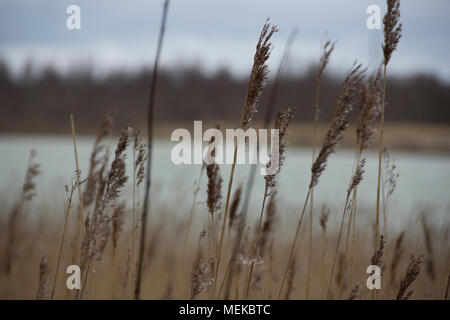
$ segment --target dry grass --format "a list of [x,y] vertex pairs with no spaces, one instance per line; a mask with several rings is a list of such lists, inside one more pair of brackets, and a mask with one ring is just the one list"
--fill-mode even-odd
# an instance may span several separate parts
[[[142,299],[190,299],[193,277],[199,267],[197,256],[201,256],[201,267],[209,269],[195,278],[200,279],[202,290],[192,298],[199,299],[213,299],[211,269],[208,261],[215,256],[208,248],[208,231],[204,232],[208,225],[207,210],[204,205],[197,206],[197,216],[192,225],[190,243],[186,249],[184,264],[179,268],[182,253],[181,247],[184,234],[180,231],[186,227],[187,216],[172,213],[180,209],[175,205],[169,206],[165,203],[158,203],[155,207],[155,215],[148,227],[147,249],[143,274]],[[38,221],[29,221],[19,226],[21,241],[15,246],[13,267],[9,275],[2,272],[0,279],[0,299],[35,299],[41,283],[46,283],[48,299],[50,294],[64,221],[62,212],[51,212],[43,205],[39,211],[33,211]],[[114,250],[113,237],[109,237],[101,257],[92,267],[83,299],[133,299],[133,288],[130,271],[131,232],[130,231],[132,209],[129,205],[124,211],[125,225]],[[259,261],[255,261],[254,280],[260,276],[259,284],[253,281],[249,293],[250,299],[275,299],[289,247],[288,239],[293,230],[285,228],[295,222],[284,214],[289,208],[279,203],[276,215],[277,219],[273,222],[271,232],[267,233],[268,241]],[[379,299],[395,299],[407,273],[409,255],[428,257],[424,237],[416,237],[422,233],[421,225],[407,224],[401,245],[402,255],[398,255],[397,234],[391,231],[382,255],[386,266],[382,279],[382,289],[378,295]],[[365,285],[368,275],[364,272],[371,262],[372,234],[363,230],[372,230],[371,217],[372,210],[359,210],[360,220],[357,246],[354,251],[354,264],[352,277],[348,267],[342,268],[340,284],[345,283],[346,289],[340,288],[335,277],[330,296],[335,299],[349,299],[357,283],[362,284],[355,299],[371,299],[371,292]],[[430,235],[437,249],[433,257],[437,281],[431,282],[425,270],[421,271],[405,292],[414,291],[410,299],[442,299],[446,288],[450,249],[444,232],[435,226],[430,226]],[[325,233],[318,227],[313,229],[314,250],[312,256],[310,299],[324,299],[333,256],[327,253],[337,241],[338,231],[334,224],[337,220],[330,217]],[[307,256],[308,250],[305,232],[296,252],[296,263],[295,274],[290,267],[282,299],[289,295],[289,299],[305,299]],[[74,263],[72,244],[77,229],[73,227],[68,230],[68,237],[62,253],[61,264],[54,299],[74,299],[74,292],[66,288],[65,283],[68,275],[64,272],[67,266]],[[231,298],[242,298],[249,272],[252,242],[244,239],[231,290]],[[40,281],[40,263],[45,254],[48,260],[46,281]],[[0,240],[2,257],[5,249],[6,219],[2,219]],[[233,248],[231,242],[224,245],[224,256],[230,256]],[[70,220],[69,226],[75,226],[78,218],[74,215]],[[330,216],[336,216],[338,208],[330,207]],[[235,237],[237,230],[233,227],[228,236]],[[395,273],[390,267],[395,259]],[[220,278],[224,276],[227,268],[223,268]],[[255,237],[253,233],[248,235],[249,239]],[[204,193],[200,199],[207,198]]]

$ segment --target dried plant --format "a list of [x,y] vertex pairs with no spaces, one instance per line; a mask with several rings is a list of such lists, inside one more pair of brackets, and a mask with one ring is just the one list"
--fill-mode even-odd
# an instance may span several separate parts
[[89,273],[91,262],[93,258],[100,260],[102,259],[102,254],[106,247],[111,231],[110,223],[113,219],[107,215],[107,209],[119,196],[128,178],[126,175],[126,166],[125,162],[126,156],[125,152],[129,143],[130,135],[130,131],[127,125],[122,131],[117,145],[115,151],[115,156],[106,175],[104,173],[107,163],[107,158],[104,158],[103,163],[99,172],[97,180],[98,181],[97,192],[94,211],[91,219],[87,219],[86,228],[86,233],[82,244],[81,271],[84,278],[81,291],[77,297],[82,297],[85,289]]
[[[347,194],[341,221],[338,240],[336,246],[335,257],[333,263],[330,279],[330,284],[340,244],[347,211],[350,210],[350,215],[347,230],[346,248],[348,251],[351,228],[353,220],[355,220],[356,212],[356,206],[357,188],[363,179],[364,168],[367,160],[362,156],[364,151],[368,148],[374,136],[374,123],[379,114],[380,106],[380,100],[381,86],[380,84],[381,72],[379,68],[376,72],[372,73],[369,77],[359,88],[359,94],[360,98],[359,105],[359,112],[357,120],[356,132],[358,147],[356,155],[355,169],[347,190]],[[350,253],[350,263],[352,264],[354,254]]]
[[[283,138],[287,135],[287,130],[290,121],[293,117],[296,109],[289,106],[287,106],[277,114],[275,124],[275,129],[278,130],[279,134],[277,143],[279,148],[278,161],[278,171],[274,174],[265,176],[265,188],[263,200],[255,236],[253,251],[253,259],[260,248],[258,248],[259,238],[260,236],[264,210],[267,197],[272,197],[275,192],[277,183],[277,178],[284,162],[284,154],[286,149],[286,145]],[[250,268],[247,284],[244,295],[244,299],[247,298],[250,287],[254,264],[252,264]],[[267,168],[271,168],[272,164],[270,160],[267,165]]]
[[[240,124],[241,128],[245,130],[250,126],[252,118],[257,111],[257,107],[260,95],[266,84],[269,70],[266,64],[271,52],[272,46],[270,40],[274,33],[278,31],[275,26],[270,26],[269,19],[267,19],[261,32],[256,48],[253,65],[248,84],[247,94],[241,118]],[[234,158],[230,173],[223,217],[222,226],[219,245],[216,258],[217,264],[215,279],[217,277],[220,267],[221,255],[226,227],[231,193],[234,174],[237,156],[237,143],[234,152]],[[216,292],[216,284],[213,291]]]
[[[374,124],[380,113],[381,97],[381,69],[379,68],[371,74],[361,87],[357,121],[356,122],[356,128],[357,148],[355,165],[356,169],[349,189],[354,191],[351,198],[352,206],[350,211],[349,222],[347,228],[346,248],[348,251],[351,229],[352,231],[353,220],[356,220],[357,210],[357,186],[362,180],[363,167],[365,166],[365,158],[363,158],[364,151],[368,149],[369,145],[373,141],[375,134]],[[354,254],[350,253],[351,261]],[[354,232],[352,238],[354,238]]]
[[330,212],[329,208],[324,205],[321,212],[320,217],[320,225],[322,229],[323,235],[327,234],[326,233],[327,228],[327,224],[329,217]]
[[384,30],[384,43],[382,46],[384,58],[384,64],[387,65],[391,58],[392,53],[396,50],[398,44],[401,37],[402,25],[399,21],[400,17],[400,0],[387,0],[387,12],[383,18]]
[[140,299],[140,294],[142,277],[143,263],[146,239],[146,231],[148,211],[148,205],[151,183],[151,162],[153,159],[152,149],[153,143],[154,110],[156,91],[158,79],[159,62],[161,54],[167,19],[170,0],[165,0],[163,6],[161,23],[159,32],[158,41],[152,72],[148,105],[147,126],[148,131],[147,152],[148,156],[147,163],[145,193],[140,234],[140,242],[138,260],[137,266],[138,266],[134,296],[135,301]]
[[114,254],[117,247],[121,232],[123,228],[125,216],[125,202],[123,202],[118,205],[115,206],[114,209],[111,220],[112,220],[112,224],[113,234],[112,238],[113,244]]
[[240,202],[242,193],[242,185],[240,185],[236,190],[233,196],[233,199],[231,203],[230,209],[229,220],[229,227],[231,228],[237,218],[237,211],[239,207]]
[[44,255],[41,260],[39,267],[39,277],[38,290],[36,296],[36,300],[45,300],[49,298],[49,284],[48,265],[48,261],[46,256]]
[[36,155],[36,151],[33,149],[30,153],[29,159],[29,163],[25,178],[25,180],[22,189],[22,195],[23,201],[29,201],[36,195],[35,190],[36,188],[35,179],[40,173],[40,165],[38,164],[33,163],[33,159],[34,159]]
[[211,277],[211,271],[210,273],[211,268],[214,264],[214,259],[210,258],[205,264],[199,259],[198,266],[195,270],[192,277],[191,286],[191,294],[190,298],[191,300],[198,296],[202,292],[209,286],[211,286],[214,282],[214,278]]
[[335,109],[332,121],[325,137],[325,139],[319,154],[311,168],[312,175],[311,177],[310,188],[316,186],[322,173],[325,170],[328,158],[335,150],[342,139],[344,130],[348,127],[349,123],[348,117],[353,108],[354,103],[362,81],[364,76],[365,70],[361,70],[361,65],[355,63],[351,71],[347,75],[343,83],[341,91]]
[[270,56],[272,48],[270,40],[274,33],[278,31],[276,26],[270,26],[269,19],[267,19],[260,34],[258,42],[256,46],[256,52],[254,56],[254,61],[248,85],[247,95],[241,119],[240,124],[241,128],[246,129],[250,126],[253,117],[257,111],[257,107],[261,93],[267,83],[269,70],[266,63]]
[[[312,154],[312,162],[314,162],[316,155],[317,133],[317,129],[321,111],[319,107],[320,89],[321,81],[323,73],[325,69],[328,64],[331,54],[334,49],[335,43],[333,43],[328,39],[323,46],[322,51],[322,55],[320,59],[317,74],[315,80],[315,89],[314,112],[313,137]],[[314,212],[313,213],[314,205],[314,188],[312,188],[310,198],[309,226],[309,235],[308,258],[307,281],[305,289],[306,291],[305,298],[308,299],[309,297],[309,293],[311,277],[312,257],[312,244]]]
[[69,220],[69,216],[72,205],[72,200],[75,189],[79,189],[80,185],[86,181],[79,181],[79,173],[76,171],[75,176],[72,180],[70,189],[66,184],[65,189],[67,196],[67,203],[65,213],[65,218],[63,230],[62,237],[59,247],[58,255],[56,264],[55,273],[51,295],[51,299],[53,300],[55,294],[55,290],[62,256],[63,249],[67,231]]
[[350,185],[347,191],[349,193],[351,193],[360,183],[363,179],[364,168],[366,161],[365,157],[364,159],[363,157],[358,164],[358,165],[352,178],[351,181]]
[[206,166],[206,173],[208,178],[207,189],[207,205],[211,220],[211,233],[213,237],[213,241],[215,246],[217,246],[216,233],[216,217],[217,211],[221,208],[222,202],[222,178],[219,171],[219,166],[215,163]]
[[358,298],[359,296],[359,292],[361,288],[361,283],[359,282],[357,282],[353,289],[352,290],[352,291],[348,299],[349,300],[354,300]]
[[131,137],[133,144],[132,148],[133,160],[133,196],[132,200],[133,202],[132,207],[133,213],[132,213],[131,236],[131,276],[133,280],[133,287],[134,285],[134,279],[136,278],[135,271],[136,237],[136,233],[139,226],[139,222],[137,216],[137,208],[139,200],[138,197],[138,189],[140,185],[143,181],[145,177],[145,164],[147,157],[146,145],[140,137],[140,131],[133,126],[131,132]]
[[106,147],[104,143],[106,138],[110,135],[112,129],[114,118],[113,114],[109,114],[105,119],[101,125],[96,137],[94,144],[93,150],[90,156],[90,160],[89,167],[85,189],[83,193],[83,203],[85,207],[89,206],[95,199],[96,189],[98,182],[99,171],[101,167],[104,157],[104,155],[107,151]]
[[403,245],[403,241],[405,233],[403,230],[397,238],[395,245],[394,254],[391,264],[390,269],[390,280],[391,284],[395,282],[396,278],[396,271],[404,252]]
[[383,230],[383,234],[386,234],[387,222],[387,211],[390,206],[393,194],[397,186],[397,182],[399,175],[395,161],[395,159],[391,156],[386,147],[385,147],[383,152],[384,170],[382,189],[383,201],[383,215],[384,221]]
[[[265,194],[270,197],[277,185],[277,179],[282,166],[284,164],[286,147],[287,145],[284,139],[287,134],[287,129],[289,125],[290,121],[293,117],[297,108],[288,106],[281,111],[277,114],[275,124],[275,130],[278,130],[279,134],[277,144],[279,149],[278,162],[278,171],[274,174],[269,174],[265,176],[266,188]],[[272,167],[272,163],[273,162],[269,161],[266,166],[268,168]]]
[[[338,268],[335,279],[337,287],[339,288],[339,294],[342,295],[342,292],[347,290],[347,282],[345,278],[346,270],[345,264],[346,258],[345,254],[342,251],[339,255],[338,262]],[[331,294],[329,291],[327,294],[328,298],[329,296],[330,298]]]
[[370,76],[361,88],[359,108],[356,130],[357,143],[361,151],[368,149],[375,136],[376,131],[374,127],[376,121],[379,116],[381,110],[382,88],[381,80],[382,76],[381,68],[379,68],[374,72]]
[[145,175],[145,162],[147,159],[147,155],[146,148],[144,143],[140,137],[140,133],[138,129],[132,128],[133,149],[136,155],[134,162],[134,173],[136,178],[134,183],[138,186],[143,182]]
[[111,164],[109,172],[107,176],[105,196],[104,201],[109,202],[117,199],[119,195],[121,190],[129,178],[126,175],[126,166],[125,161],[126,157],[125,152],[129,142],[129,128],[128,126],[123,129],[116,148],[115,152],[115,156]]
[[[279,87],[288,67],[292,45],[297,34],[297,29],[294,28],[287,39],[285,48],[270,90],[267,101],[267,105],[265,109],[264,118],[262,128],[268,128],[272,119],[273,113],[276,105]],[[241,215],[240,215],[239,220],[237,236],[233,246],[233,251],[232,256],[235,258],[241,243],[243,229],[244,229],[250,201],[257,169],[257,164],[253,164],[250,169],[250,172],[247,179],[245,191],[242,203]],[[227,278],[227,289],[229,289],[233,278],[234,263],[232,263],[230,267],[230,272],[231,276]],[[229,290],[226,290],[225,295],[225,299],[227,299],[229,294]]]
[[10,274],[14,256],[14,248],[20,220],[25,203],[33,198],[36,194],[35,192],[36,188],[35,179],[40,173],[40,165],[33,162],[36,156],[36,152],[33,148],[30,152],[27,170],[26,172],[25,179],[20,197],[13,206],[13,207],[8,219],[8,232],[6,249],[3,268],[6,274]]
[[200,184],[206,165],[205,161],[201,166],[200,175],[196,183],[196,187],[194,188],[193,199],[188,219],[187,224],[184,240],[182,258],[182,264],[184,261],[187,246],[189,241],[189,237],[194,214],[194,210],[197,203],[197,200],[198,194],[200,190]]
[[267,207],[266,212],[266,216],[265,221],[262,227],[261,236],[258,246],[262,256],[263,256],[270,238],[270,237],[274,230],[277,218],[276,213],[277,213],[276,202],[276,196],[275,194],[270,197]]
[[295,256],[291,263],[290,267],[289,276],[287,282],[286,291],[284,299],[287,300],[289,300],[293,290],[293,286],[296,270],[296,259]]
[[377,250],[373,256],[372,255],[371,261],[372,265],[377,265],[379,268],[380,266],[381,274],[382,275],[383,275],[385,264],[384,266],[383,256],[385,244],[384,236],[382,234],[380,237],[380,241],[379,246]]
[[407,290],[410,286],[416,279],[420,272],[420,266],[422,263],[422,259],[421,257],[415,258],[412,254],[410,258],[410,262],[408,265],[406,272],[405,277],[401,279],[400,285],[398,293],[396,297],[397,300],[408,300],[411,295],[412,295],[413,291],[408,291],[410,292],[406,293]]
[[308,190],[298,223],[296,231],[293,239],[284,271],[280,287],[278,294],[278,298],[280,298],[286,277],[289,265],[294,253],[295,247],[307,204],[311,193],[311,189],[316,186],[322,173],[325,169],[328,158],[334,152],[342,138],[344,130],[348,127],[349,123],[348,117],[352,109],[362,81],[365,71],[361,69],[361,65],[355,63],[350,71],[345,78],[336,104],[332,120],[329,128],[327,132],[321,149],[311,168],[311,179]]
[[221,193],[222,189],[222,179],[219,170],[219,166],[215,163],[206,166],[206,173],[208,178],[207,189],[207,207],[212,218],[215,214],[221,207],[221,201],[222,197]]
[[131,250],[128,250],[126,264],[124,278],[122,285],[123,296],[127,295],[126,294],[128,284],[131,282],[131,273],[132,263]]
[[258,250],[254,257],[246,257],[243,253],[239,253],[237,257],[237,263],[247,266],[255,265],[259,265],[263,264],[263,260],[261,256],[260,255],[259,251]]
[[426,269],[425,269],[428,275],[432,281],[435,281],[436,277],[436,273],[434,260],[433,257],[434,253],[432,241],[431,231],[426,218],[425,213],[423,213],[422,216],[421,220],[422,228],[423,229],[426,248],[427,253],[425,263]]
[[378,247],[379,227],[380,203],[381,182],[382,174],[382,153],[384,149],[383,141],[384,127],[386,93],[387,71],[387,65],[391,58],[393,52],[397,46],[401,36],[402,26],[399,22],[400,14],[400,0],[387,0],[387,12],[383,20],[384,26],[384,43],[382,46],[384,58],[383,67],[383,84],[381,108],[381,113],[379,129],[378,158],[378,171],[377,194],[374,241],[374,251]]
[[[356,127],[357,148],[355,165],[356,169],[350,186],[349,191],[353,190],[352,199],[351,198],[352,204],[347,231],[346,248],[348,251],[351,229],[352,231],[353,220],[356,220],[357,210],[357,189],[358,185],[362,180],[362,176],[366,160],[363,158],[363,154],[369,147],[375,136],[375,122],[380,113],[381,107],[381,68],[379,68],[371,74],[361,87],[360,93],[360,97]],[[352,244],[355,240],[355,235],[353,231],[352,240]],[[351,262],[353,259],[353,254],[351,251],[350,256]]]

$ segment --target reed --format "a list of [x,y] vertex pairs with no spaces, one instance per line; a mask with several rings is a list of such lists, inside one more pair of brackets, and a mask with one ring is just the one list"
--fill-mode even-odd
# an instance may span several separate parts
[[32,198],[36,196],[36,186],[35,179],[40,173],[40,165],[33,162],[37,152],[33,149],[32,149],[29,156],[28,165],[26,172],[25,180],[22,186],[20,197],[13,206],[13,208],[9,216],[8,221],[7,238],[3,269],[6,274],[10,274],[13,265],[14,253],[14,248],[16,244],[16,234],[18,231],[20,221],[25,203],[31,201]]
[[422,213],[421,222],[424,235],[425,245],[426,251],[427,253],[425,261],[425,269],[431,281],[435,281],[436,277],[436,273],[434,259],[434,254],[433,241],[429,224],[428,225],[427,219],[425,213]]
[[383,211],[383,217],[384,221],[383,228],[383,234],[387,237],[387,221],[388,211],[391,205],[392,200],[392,196],[397,186],[397,180],[399,179],[399,175],[395,161],[395,159],[390,154],[387,148],[385,146],[383,153],[384,173],[382,176],[382,189]]
[[[334,49],[335,43],[333,43],[328,39],[322,47],[322,55],[320,59],[316,76],[315,81],[314,115],[313,126],[313,134],[312,157],[312,162],[314,162],[316,155],[317,133],[317,129],[321,111],[319,107],[320,92],[320,88],[322,76],[325,69],[328,64],[331,54]],[[309,218],[308,260],[307,279],[305,290],[305,299],[309,298],[311,276],[312,256],[313,237],[314,201],[314,187],[311,190],[311,196]]]
[[311,178],[308,190],[300,216],[297,225],[283,273],[281,282],[277,297],[281,297],[282,292],[289,266],[294,254],[296,244],[309,198],[311,193],[311,189],[318,184],[320,176],[326,168],[328,158],[335,150],[342,138],[343,131],[348,127],[349,121],[348,117],[353,107],[354,98],[362,78],[364,72],[360,70],[362,65],[355,64],[344,80],[338,100],[336,104],[333,117],[329,128],[327,132],[321,149],[311,169]]
[[412,296],[413,290],[406,292],[411,285],[416,279],[420,272],[420,267],[422,263],[422,259],[420,256],[416,259],[413,255],[410,257],[410,261],[407,268],[405,276],[401,280],[398,292],[396,298],[398,300],[407,300]]
[[182,255],[181,263],[182,265],[185,259],[186,248],[189,241],[189,237],[191,229],[194,214],[194,210],[197,203],[197,199],[200,188],[201,179],[203,175],[203,173],[205,169],[205,165],[202,165],[199,178],[197,180],[196,187],[195,185],[193,196],[194,194],[193,200],[189,214],[185,234]]
[[[348,188],[340,226],[338,238],[331,270],[328,292],[327,296],[331,288],[331,282],[343,232],[344,224],[347,211],[350,203],[351,214],[357,214],[354,211],[356,199],[356,190],[363,178],[364,169],[366,161],[362,156],[364,151],[367,150],[375,135],[374,124],[379,115],[381,86],[380,87],[381,72],[379,68],[358,89],[360,93],[359,112],[356,129],[358,149],[356,155],[355,169]],[[350,215],[348,226],[348,234],[347,239],[349,238],[353,215]],[[350,253],[350,262],[353,258]],[[347,241],[347,250],[348,248],[348,239]],[[353,192],[353,200],[351,198]]]
[[147,155],[147,163],[144,205],[142,216],[140,235],[140,241],[138,259],[137,263],[138,267],[134,296],[135,301],[140,299],[141,286],[142,278],[143,262],[145,247],[146,231],[148,211],[149,201],[149,196],[151,184],[151,165],[152,157],[153,133],[154,111],[154,105],[157,85],[158,77],[158,68],[163,42],[167,17],[169,4],[170,0],[164,0],[163,9],[156,54],[153,68],[148,107],[147,130],[148,128]]
[[53,285],[50,297],[52,301],[54,298],[56,285],[59,272],[59,269],[66,236],[70,210],[72,205],[72,199],[74,192],[75,188],[78,188],[79,178],[79,172],[77,171],[75,175],[77,180],[71,184],[70,191],[66,185],[66,193],[68,193],[68,197],[66,209],[65,216],[63,231],[61,240],[58,252],[54,278]]
[[[265,110],[263,127],[266,128],[268,127],[272,118],[278,95],[280,82],[284,76],[289,63],[291,48],[293,42],[297,34],[297,30],[293,28],[287,40],[281,61],[278,67],[270,92],[266,109]],[[233,248],[229,276],[227,279],[226,289],[224,298],[228,300],[230,286],[233,280],[234,270],[234,261],[241,244],[242,232],[245,224],[249,203],[253,188],[254,181],[256,174],[257,164],[252,165],[247,179],[245,191],[242,203],[241,215],[239,219],[238,233]]]
[[70,113],[70,118],[72,134],[73,142],[74,154],[76,167],[77,173],[78,171],[77,178],[77,187],[79,199],[79,225],[80,223],[81,234],[85,233],[84,228],[84,207],[82,198],[81,183],[80,178],[81,172],[79,166],[78,153],[77,149],[76,136],[75,128],[74,115]]
[[96,198],[94,211],[91,219],[87,223],[87,231],[83,240],[81,263],[82,282],[83,284],[79,294],[77,297],[82,298],[85,290],[88,278],[90,273],[90,269],[93,259],[100,259],[106,246],[110,231],[110,225],[112,218],[108,216],[107,210],[114,201],[118,199],[123,188],[128,179],[126,175],[126,169],[125,162],[126,156],[125,152],[129,142],[130,134],[130,130],[127,125],[122,131],[114,153],[114,158],[106,175],[104,174],[107,163],[107,158],[103,159],[103,164],[98,177],[99,184]]
[[358,282],[354,287],[352,290],[352,291],[348,299],[349,300],[354,300],[358,298],[360,289],[361,289],[361,284]]
[[391,262],[390,269],[390,282],[392,288],[396,280],[396,271],[403,255],[404,251],[403,246],[403,242],[405,234],[405,232],[404,231],[399,234],[399,235],[396,240],[395,245],[394,254]]
[[378,154],[378,174],[377,189],[376,212],[375,222],[374,245],[375,251],[378,246],[379,230],[380,202],[381,183],[382,171],[382,166],[383,140],[384,127],[386,92],[387,66],[391,58],[392,54],[396,49],[401,37],[402,25],[399,21],[400,17],[400,0],[387,0],[387,11],[383,19],[384,29],[384,44],[382,45],[384,61],[383,62],[383,88],[382,92],[381,115],[379,129]]
[[[290,120],[294,117],[295,108],[293,108],[288,106],[277,114],[275,125],[275,130],[278,130],[278,140],[275,147],[278,146],[279,151],[278,160],[278,170],[273,174],[265,175],[265,187],[263,200],[259,217],[253,249],[249,274],[248,277],[247,284],[244,295],[244,299],[247,299],[250,287],[254,266],[254,262],[256,258],[263,217],[267,197],[271,197],[276,192],[277,180],[280,171],[285,159],[286,142],[284,142],[284,138],[287,134],[287,130]],[[265,167],[269,168],[272,166],[272,163],[270,160]]]
[[222,198],[222,178],[219,171],[219,166],[215,163],[206,166],[206,171],[208,179],[207,190],[207,204],[211,220],[211,225],[210,232],[213,237],[214,248],[216,253],[217,244],[216,225],[215,217],[222,204],[221,202]]
[[[248,84],[247,94],[240,122],[240,128],[246,130],[250,127],[253,117],[257,111],[260,96],[262,91],[266,85],[268,77],[269,70],[266,63],[270,56],[272,45],[270,40],[274,33],[278,31],[275,26],[271,26],[267,18],[260,35],[256,47],[256,51],[254,57],[254,61]],[[217,265],[215,278],[217,279],[217,277],[220,267],[221,256],[225,233],[231,193],[233,180],[237,157],[237,150],[238,146],[236,143],[234,150],[234,155],[228,185],[226,198],[219,244],[216,257],[216,261]],[[216,289],[216,284],[214,287],[214,293]]]
[[36,296],[36,300],[43,300],[48,299],[49,294],[48,281],[49,283],[48,276],[48,261],[46,256],[44,255],[41,260],[40,264],[39,265],[39,277],[38,290]]
[[145,176],[145,163],[147,160],[146,146],[140,137],[140,131],[134,127],[132,128],[133,154],[133,190],[132,203],[133,217],[131,227],[131,239],[132,237],[131,246],[131,274],[133,289],[134,290],[136,279],[136,233],[139,227],[139,222],[137,216],[137,210],[138,202],[137,198],[138,194],[138,189],[141,184],[144,180]]

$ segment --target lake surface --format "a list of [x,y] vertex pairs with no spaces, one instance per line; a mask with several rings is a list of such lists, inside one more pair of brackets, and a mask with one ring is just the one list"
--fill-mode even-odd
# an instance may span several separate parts
[[[70,184],[75,168],[73,148],[71,136],[38,136],[0,135],[0,188],[2,200],[10,204],[15,200],[23,182],[30,150],[34,148],[37,152],[35,161],[41,165],[42,174],[36,179],[38,197],[33,201],[56,202],[59,207],[64,204],[64,185]],[[395,159],[399,175],[398,184],[393,196],[390,217],[395,216],[394,220],[412,218],[423,209],[434,211],[433,219],[437,224],[449,222],[450,168],[450,155],[428,154],[405,152],[398,152],[391,154]],[[194,184],[200,173],[201,165],[174,165],[170,159],[171,148],[176,144],[169,141],[157,140],[154,146],[154,160],[152,168],[152,176],[155,181],[152,188],[152,202],[181,208],[190,207]],[[303,203],[310,177],[311,157],[311,149],[288,146],[285,164],[281,172],[279,182],[279,200],[288,207],[299,208]],[[344,204],[345,197],[354,162],[354,151],[337,149],[337,154],[332,155],[315,191],[315,200],[318,206],[324,203],[341,209]],[[371,151],[367,156],[366,169],[363,180],[358,189],[358,205],[362,207],[375,208],[377,175],[377,154]],[[89,158],[93,144],[93,137],[81,137],[77,138],[80,163],[82,174],[88,171]],[[261,202],[264,186],[263,176],[257,175],[251,205],[256,213]],[[238,165],[236,172],[234,186],[246,182],[250,165]],[[230,165],[221,165],[221,171],[224,181],[223,189],[225,192],[228,181]],[[204,201],[206,193],[205,188],[206,174],[203,174],[199,201]],[[111,139],[111,153],[115,146]],[[290,210],[290,214],[296,214],[294,210]]]

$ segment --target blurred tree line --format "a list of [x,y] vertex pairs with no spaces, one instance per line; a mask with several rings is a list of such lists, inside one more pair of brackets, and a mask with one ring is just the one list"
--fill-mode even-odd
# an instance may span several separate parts
[[[20,74],[13,76],[5,63],[0,60],[0,132],[67,132],[68,124],[68,115],[71,111],[76,115],[78,131],[84,133],[95,132],[107,112],[116,112],[121,123],[128,122],[133,116],[140,125],[144,125],[150,80],[150,70],[144,69],[138,72],[114,71],[103,77],[95,76],[92,68],[86,66],[67,73],[60,73],[51,67],[47,67],[36,73],[30,63]],[[161,69],[158,84],[155,115],[157,120],[167,122],[174,121],[217,120],[239,119],[246,94],[247,78],[234,76],[224,69],[219,70],[214,73],[206,73],[195,67]],[[388,83],[386,120],[393,122],[418,122],[450,124],[450,84],[441,82],[433,76],[419,74],[415,76],[389,79]],[[311,67],[309,72],[299,75],[287,75],[280,81],[277,93],[276,108],[289,104],[297,106],[298,110],[295,120],[308,122],[313,120],[313,103],[315,70]],[[323,79],[321,93],[322,120],[329,120],[344,76],[330,75]],[[261,105],[258,117],[262,119],[272,85],[270,81],[261,99]]]

